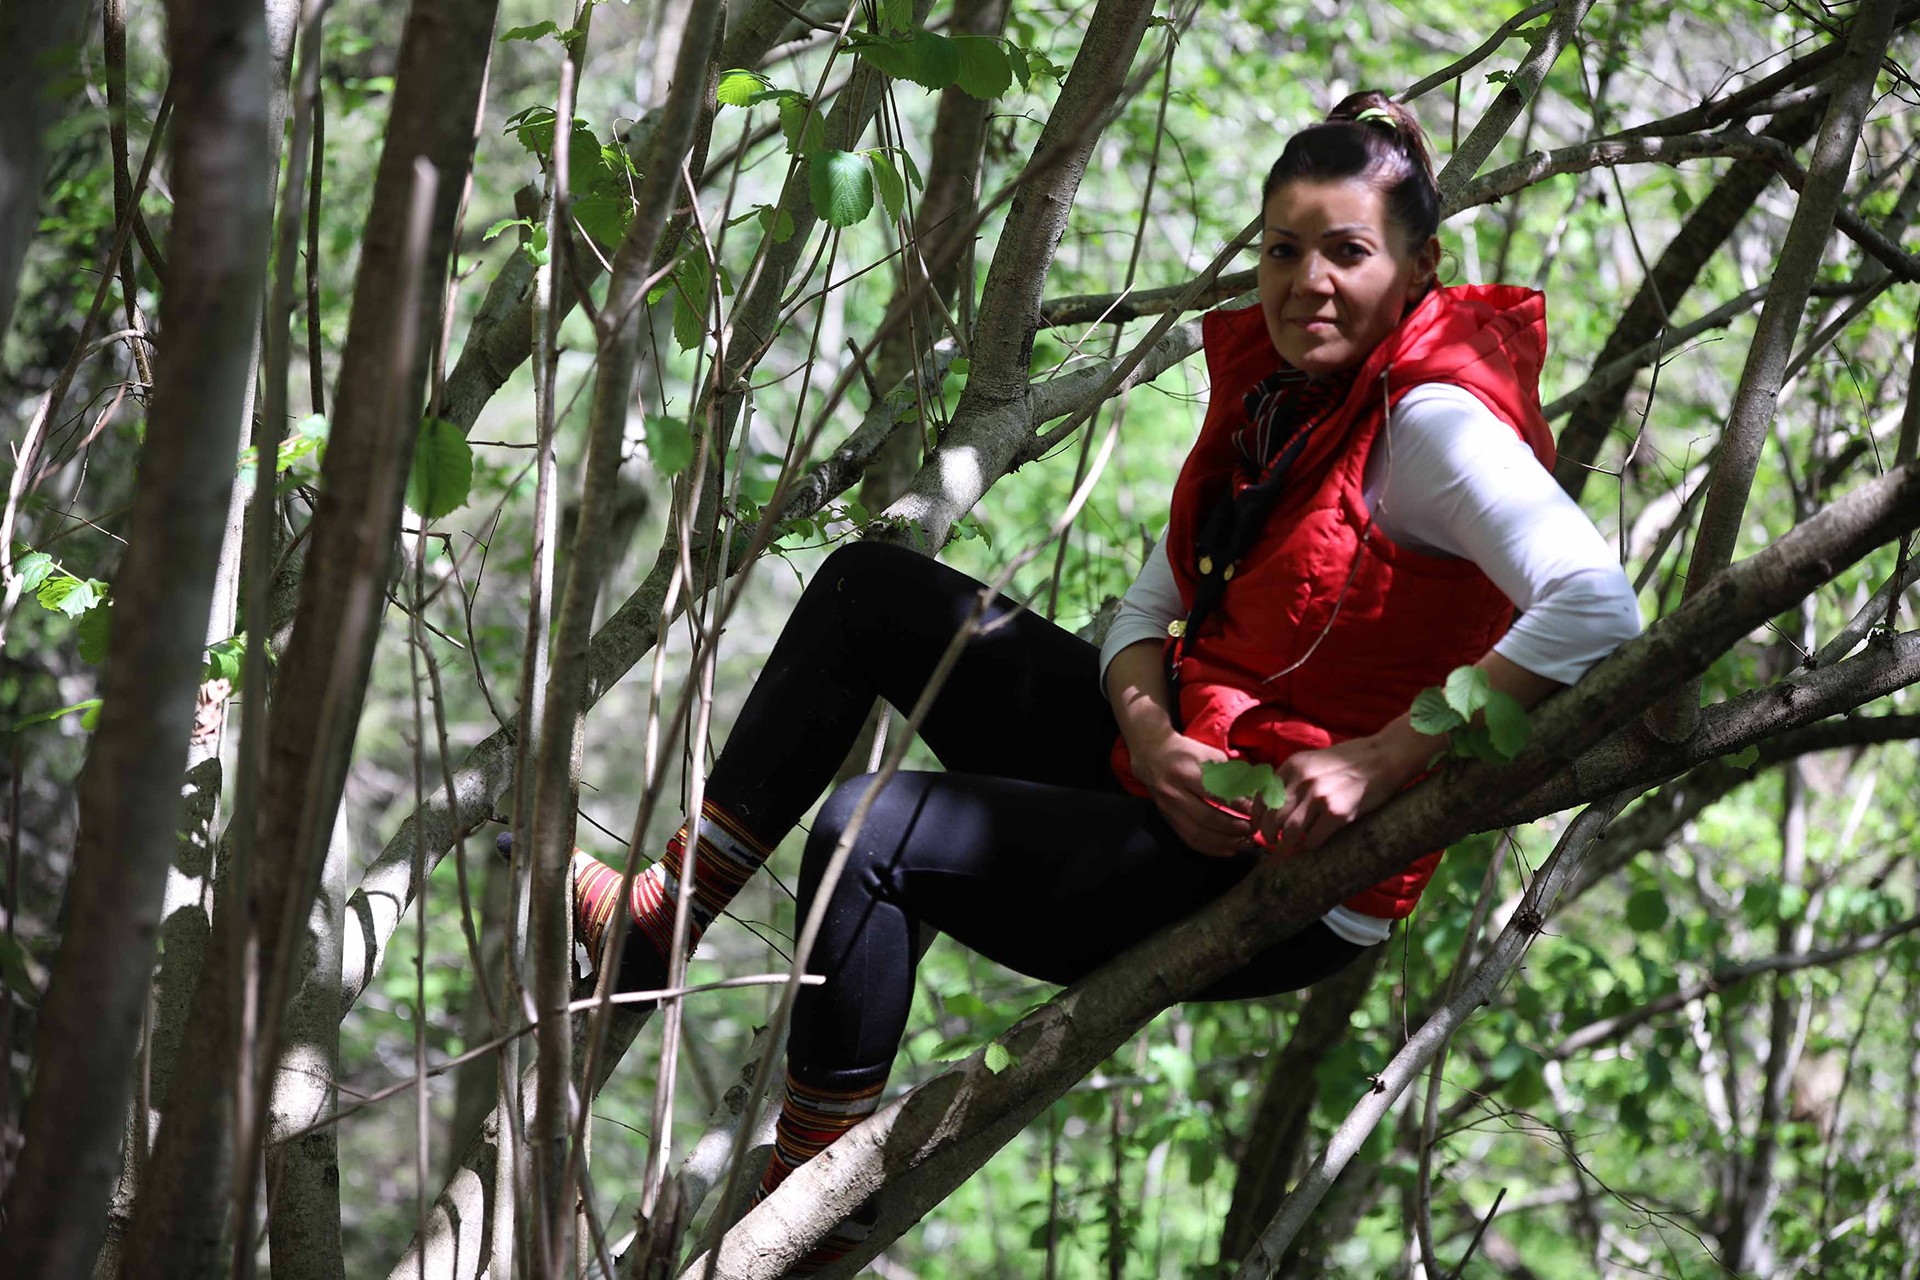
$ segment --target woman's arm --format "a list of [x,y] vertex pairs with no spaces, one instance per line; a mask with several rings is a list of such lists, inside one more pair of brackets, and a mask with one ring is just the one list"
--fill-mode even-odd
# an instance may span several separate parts
[[[1368,462],[1367,487],[1376,525],[1396,541],[1427,552],[1470,559],[1525,613],[1480,663],[1491,685],[1530,707],[1580,674],[1640,629],[1637,601],[1613,551],[1522,442],[1471,393],[1445,384],[1417,387],[1396,406],[1389,431]],[[1405,713],[1373,735],[1293,757],[1279,770],[1290,791],[1282,810],[1253,815],[1269,845],[1294,853],[1315,847],[1345,823],[1370,812],[1422,770],[1442,743],[1413,730]]]
[[[1342,827],[1377,808],[1423,770],[1445,743],[1443,738],[1422,733],[1411,726],[1409,710],[1376,733],[1319,750],[1296,753],[1277,770],[1286,787],[1286,801],[1279,810],[1267,810],[1256,801],[1252,819],[1269,851],[1295,853],[1314,849]],[[1475,665],[1486,672],[1492,689],[1509,694],[1528,709],[1564,685],[1527,670],[1496,652],[1490,652]]]
[[1162,641],[1142,640],[1123,647],[1108,660],[1104,679],[1108,698],[1129,751],[1134,771],[1177,836],[1197,851],[1214,856],[1230,856],[1244,848],[1253,836],[1250,821],[1225,811],[1211,799],[1202,782],[1203,765],[1228,759],[1224,753],[1185,736],[1175,728],[1171,713],[1171,696],[1165,676]]

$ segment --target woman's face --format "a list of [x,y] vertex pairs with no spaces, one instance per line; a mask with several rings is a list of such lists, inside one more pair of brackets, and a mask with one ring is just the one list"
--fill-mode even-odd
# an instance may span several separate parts
[[1439,257],[1439,240],[1432,238],[1416,252],[1408,252],[1403,232],[1389,221],[1384,194],[1363,180],[1283,182],[1266,201],[1258,279],[1259,296],[1270,336],[1278,353],[1294,367],[1314,376],[1357,367],[1392,330],[1432,279]]

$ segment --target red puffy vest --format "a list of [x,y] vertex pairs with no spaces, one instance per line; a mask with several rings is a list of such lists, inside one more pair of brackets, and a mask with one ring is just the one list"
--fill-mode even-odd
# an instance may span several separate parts
[[[1415,386],[1436,382],[1462,386],[1523,437],[1543,466],[1552,467],[1555,448],[1539,407],[1538,380],[1546,349],[1544,297],[1533,289],[1494,285],[1431,289],[1362,365],[1345,400],[1318,426],[1296,462],[1252,552],[1237,564],[1222,602],[1187,641],[1178,683],[1184,733],[1239,758],[1276,765],[1295,752],[1374,733],[1407,709],[1419,691],[1483,657],[1511,622],[1513,605],[1471,561],[1424,554],[1396,544],[1370,525],[1362,490],[1366,464],[1390,405]],[[1191,607],[1197,576],[1194,547],[1197,526],[1228,484],[1252,484],[1231,436],[1245,421],[1244,394],[1281,365],[1258,305],[1204,316],[1203,337],[1211,386],[1209,410],[1173,493],[1166,545],[1185,609]],[[1355,911],[1389,919],[1410,915],[1439,858],[1437,850],[1346,902]],[[1114,772],[1131,792],[1143,794],[1122,739],[1114,748]]]

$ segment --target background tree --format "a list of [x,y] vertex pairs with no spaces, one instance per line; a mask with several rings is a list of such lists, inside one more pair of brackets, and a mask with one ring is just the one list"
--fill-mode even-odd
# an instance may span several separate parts
[[[1842,13],[1551,1],[1493,17],[1442,0],[1408,11],[1273,0],[1240,4],[702,0],[561,9],[482,0],[182,11],[117,3],[68,32],[0,0],[10,113],[0,163],[0,399],[16,436],[0,545],[10,786],[0,1029],[2,1252],[30,1274],[706,1274],[771,1277],[874,1192],[881,1226],[841,1274],[1416,1275],[1814,1274],[1891,1275],[1920,1247],[1920,1127],[1920,986],[1913,834],[1911,531],[1920,518],[1914,361],[1912,6],[1874,0]],[[1543,392],[1563,432],[1560,479],[1619,545],[1651,630],[1537,714],[1512,761],[1458,761],[1303,864],[1265,870],[1211,908],[1061,995],[934,941],[888,1107],[744,1217],[797,937],[782,855],[649,1024],[571,977],[564,856],[576,841],[637,869],[677,824],[805,573],[835,541],[876,536],[938,554],[1085,630],[1146,555],[1205,395],[1195,314],[1251,288],[1235,257],[1280,140],[1350,89],[1378,84],[1410,97],[1442,154],[1449,279],[1529,282],[1548,292],[1554,347]],[[1371,965],[1304,996],[1212,1007],[1178,998],[1381,872],[1442,841],[1453,847],[1425,904]],[[898,716],[880,718],[849,771],[927,760]],[[495,866],[491,819],[534,856]]]

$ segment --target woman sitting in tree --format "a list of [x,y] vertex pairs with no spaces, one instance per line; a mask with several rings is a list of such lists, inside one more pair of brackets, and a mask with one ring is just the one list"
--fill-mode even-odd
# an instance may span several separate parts
[[[1290,140],[1264,183],[1258,305],[1204,317],[1211,405],[1173,491],[1169,525],[1099,650],[1002,597],[966,647],[920,730],[946,771],[895,775],[861,825],[807,968],[825,980],[798,995],[788,1053],[787,1090],[763,1193],[875,1109],[910,1011],[919,927],[928,923],[1013,971],[1067,984],[1231,888],[1267,852],[1304,855],[1417,777],[1440,744],[1409,724],[1412,698],[1462,664],[1478,664],[1492,687],[1530,705],[1580,674],[1640,628],[1635,596],[1606,542],[1549,475],[1554,450],[1537,398],[1546,341],[1542,295],[1511,285],[1437,287],[1439,198],[1425,141],[1410,111],[1377,93],[1362,93]],[[908,710],[978,597],[981,584],[912,551],[864,542],[838,549],[817,572],[771,653],[708,780],[694,868],[692,934],[695,941],[832,781],[876,696]],[[1342,969],[1412,911],[1440,856],[1436,851],[1342,904],[1202,993],[1208,1000],[1268,995],[1308,986]],[[620,987],[662,987],[685,853],[686,827],[632,884]],[[803,919],[868,779],[861,777],[829,796],[808,836],[797,897]],[[1232,758],[1275,765],[1287,791],[1280,807],[1223,805],[1202,784],[1203,766]],[[619,873],[582,853],[574,855],[580,932],[595,955],[618,899]],[[845,1254],[861,1231],[853,1222],[818,1247],[799,1273]]]

